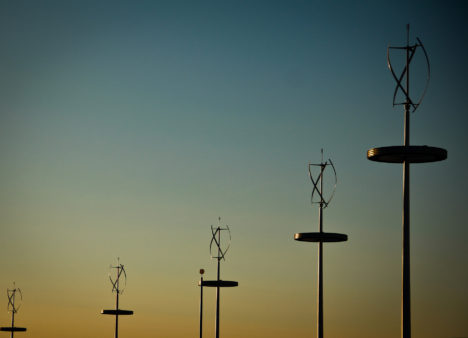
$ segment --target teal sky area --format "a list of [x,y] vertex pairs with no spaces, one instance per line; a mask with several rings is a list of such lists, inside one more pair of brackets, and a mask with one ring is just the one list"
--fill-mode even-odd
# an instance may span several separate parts
[[[98,313],[114,304],[107,269],[119,256],[129,276],[121,307],[135,310],[135,316],[121,320],[121,337],[194,337],[198,334],[199,268],[205,268],[207,280],[216,278],[216,265],[209,255],[210,225],[217,225],[219,215],[232,231],[232,244],[220,271],[223,279],[239,281],[239,288],[222,291],[221,330],[223,338],[255,337],[264,338],[310,337],[315,335],[317,246],[293,241],[294,233],[318,230],[318,208],[309,204],[312,185],[307,175],[307,164],[321,162],[320,150],[335,163],[338,176],[336,195],[324,214],[324,231],[348,233],[349,242],[325,245],[324,257],[325,336],[329,338],[391,338],[400,334],[402,166],[367,161],[368,148],[403,144],[403,108],[391,106],[395,83],[386,65],[387,45],[400,46],[406,44],[406,24],[410,23],[410,40],[420,37],[430,57],[431,79],[427,93],[418,110],[411,117],[411,144],[443,147],[449,152],[447,161],[411,166],[411,249],[413,338],[468,337],[467,203],[468,47],[467,2],[457,1],[0,1],[0,326],[8,325],[6,290],[14,281],[24,292],[24,302],[16,320],[29,330],[21,336],[40,338],[112,336],[113,322]],[[417,97],[425,80],[424,57],[417,53],[410,83]],[[206,291],[205,336],[214,336],[214,292]],[[404,54],[394,53],[395,67],[401,67]]]

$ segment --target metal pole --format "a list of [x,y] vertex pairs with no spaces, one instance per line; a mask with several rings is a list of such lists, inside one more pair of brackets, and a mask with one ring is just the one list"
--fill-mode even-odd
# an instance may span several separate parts
[[200,338],[202,338],[202,334],[203,316],[203,278],[201,275],[200,284],[200,330],[199,334]]
[[[410,282],[410,201],[409,197],[410,193],[410,163],[406,161],[403,164],[403,210],[402,239],[403,243],[402,252],[402,291],[401,338],[411,338],[411,313]],[[409,25],[407,25],[407,30],[408,34],[407,38],[406,61],[406,87],[407,93],[405,107],[404,144],[404,146],[410,146],[410,109],[409,86],[409,53],[410,49],[409,42]]]
[[220,247],[221,245],[220,240],[220,236],[221,230],[219,226],[218,229],[218,241],[219,245],[218,248],[218,252],[217,279],[217,283],[218,281],[217,288],[216,297],[217,301],[216,314],[216,325],[215,323],[216,338],[219,338],[219,322],[220,302],[220,288],[219,284],[220,278],[220,267],[221,251]]
[[116,298],[116,314],[115,333],[115,338],[118,338],[118,321],[119,299],[119,281],[120,273],[119,275],[120,270],[120,266],[118,266],[117,269],[117,279]]
[[11,338],[14,338],[14,318],[15,312],[14,303],[14,299],[15,295],[13,295],[13,306],[12,315],[12,319],[11,330],[12,328],[11,334]]
[[[403,164],[403,217],[402,232],[403,241],[402,258],[402,338],[411,338],[411,327],[410,280],[410,202],[409,198],[410,190],[410,164],[405,161]],[[409,111],[405,111],[405,115],[409,115]]]
[[[323,244],[320,240],[318,250],[318,288],[317,311],[317,338],[323,338]],[[319,232],[322,233],[323,231],[323,197],[321,198],[319,213]],[[321,167],[321,180],[320,193],[322,197],[323,195],[323,176],[324,166],[322,162]]]

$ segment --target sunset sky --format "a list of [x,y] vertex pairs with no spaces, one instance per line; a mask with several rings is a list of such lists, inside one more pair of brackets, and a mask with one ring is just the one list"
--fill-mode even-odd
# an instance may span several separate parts
[[[232,243],[221,271],[222,279],[239,281],[239,288],[221,290],[221,338],[266,338],[315,337],[316,321],[317,244],[294,242],[294,232],[318,231],[318,209],[309,202],[312,185],[307,176],[307,162],[320,162],[320,148],[336,165],[338,176],[336,195],[324,214],[324,231],[347,233],[350,241],[324,245],[324,297],[325,337],[330,338],[399,338],[400,331],[402,166],[367,161],[368,148],[403,144],[403,107],[391,107],[395,83],[386,65],[386,46],[406,44],[406,23],[411,24],[411,42],[420,37],[431,60],[431,84],[420,107],[411,117],[411,144],[443,147],[449,152],[447,161],[411,166],[411,250],[413,338],[441,338],[468,337],[468,194],[468,30],[466,1],[84,1],[0,1],[0,327],[9,325],[6,291],[15,282],[23,291],[23,304],[15,323],[29,329],[18,338],[113,338],[113,318],[99,313],[115,304],[107,272],[118,256],[128,272],[127,287],[121,299],[121,308],[136,311],[134,316],[120,319],[120,338],[185,338],[198,336],[199,268],[205,268],[207,280],[216,278],[216,262],[209,257],[210,225],[217,225],[219,215],[232,231]],[[205,290],[205,337],[214,337],[215,291]],[[415,96],[425,80],[424,58],[416,55],[413,79]]]

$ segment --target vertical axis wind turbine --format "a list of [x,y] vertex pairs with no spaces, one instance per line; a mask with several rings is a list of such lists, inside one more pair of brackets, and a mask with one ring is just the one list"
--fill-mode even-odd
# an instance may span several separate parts
[[15,315],[19,310],[21,303],[18,306],[17,299],[17,295],[19,295],[19,301],[22,302],[22,293],[20,288],[16,288],[13,282],[13,289],[7,289],[8,303],[8,311],[11,312],[11,327],[0,327],[0,331],[6,331],[11,333],[10,336],[12,338],[14,337],[14,332],[23,332],[27,330],[26,328],[22,327],[15,327]]
[[[403,204],[402,227],[402,289],[401,312],[401,338],[411,338],[411,317],[410,294],[410,163],[423,163],[441,161],[447,159],[447,151],[441,148],[425,146],[410,146],[410,113],[412,109],[413,113],[419,106],[426,92],[430,77],[430,67],[428,55],[420,39],[416,37],[417,43],[410,45],[409,38],[409,25],[407,25],[407,42],[406,46],[400,47],[395,47],[389,46],[387,50],[387,60],[388,66],[396,83],[393,99],[393,106],[398,105],[404,105],[404,145],[383,147],[369,149],[367,153],[367,158],[373,161],[391,163],[403,163]],[[410,64],[419,46],[423,52],[427,65],[427,77],[426,84],[421,96],[418,101],[414,101],[410,95]],[[395,73],[390,60],[390,49],[403,50],[406,52],[406,63],[399,77]],[[404,95],[405,101],[401,103],[396,103],[396,97],[399,90]]]
[[[219,223],[217,227],[211,226],[212,238],[210,244],[210,250],[211,258],[217,260],[217,280],[200,280],[199,285],[201,287],[216,287],[216,308],[215,331],[215,337],[219,338],[220,327],[219,323],[220,313],[220,287],[238,287],[238,281],[233,281],[221,280],[220,275],[220,264],[221,260],[225,260],[225,256],[228,250],[229,250],[231,237],[229,226],[221,227],[221,217],[218,218]],[[221,243],[221,234],[222,230],[227,232],[229,241],[225,249],[222,248]],[[212,249],[217,253],[213,254]],[[215,244],[216,248],[214,248],[213,243]]]
[[[338,242],[347,241],[348,237],[344,234],[334,233],[328,233],[323,231],[323,211],[328,205],[333,197],[335,190],[337,181],[336,170],[330,158],[328,161],[323,162],[323,148],[322,151],[322,160],[320,164],[313,164],[309,163],[308,168],[309,177],[313,184],[313,189],[311,195],[311,204],[319,204],[319,232],[296,233],[294,239],[298,241],[311,242],[318,242],[318,263],[317,304],[317,338],[323,338],[323,334],[324,330],[323,325],[323,242]],[[323,183],[324,172],[327,166],[331,167],[334,173],[335,183],[332,191],[328,199],[324,198]],[[319,167],[320,171],[316,179],[314,179],[311,169],[311,167]],[[314,197],[315,192],[319,196],[319,201],[315,202]]]
[[[118,317],[121,315],[133,315],[133,310],[125,310],[119,309],[119,295],[122,294],[126,285],[126,273],[123,265],[119,261],[119,257],[117,266],[110,266],[111,270],[116,268],[116,278],[117,279],[113,280],[111,274],[109,274],[109,278],[112,285],[112,292],[116,293],[116,309],[103,309],[100,314],[109,315],[114,315],[116,320],[115,323],[115,338],[118,338]],[[121,277],[123,280],[123,286],[121,286]]]

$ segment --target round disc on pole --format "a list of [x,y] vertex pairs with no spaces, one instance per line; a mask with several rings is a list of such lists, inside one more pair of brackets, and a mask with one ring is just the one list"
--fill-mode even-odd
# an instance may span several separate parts
[[110,310],[103,310],[102,309],[101,314],[110,315],[133,315],[133,311],[131,310],[120,310],[122,309],[117,310],[113,309],[108,309]]
[[445,160],[447,157],[447,152],[445,149],[428,146],[389,146],[385,147],[381,147],[369,149],[367,153],[367,159],[378,162],[395,163],[401,163],[405,162],[416,163],[420,163],[435,162]]
[[12,332],[21,331],[23,332],[27,330],[26,328],[20,327],[2,327],[1,326],[0,331],[5,331]]
[[[238,286],[238,282],[236,281],[229,281],[219,280],[221,281],[213,280],[204,280],[202,284],[202,286],[207,287],[236,287]],[[199,286],[201,286],[201,284],[199,281]]]
[[311,242],[340,242],[347,241],[348,237],[347,235],[343,234],[336,233],[318,232],[309,232],[307,233],[297,233],[294,235],[294,239],[298,241]]

